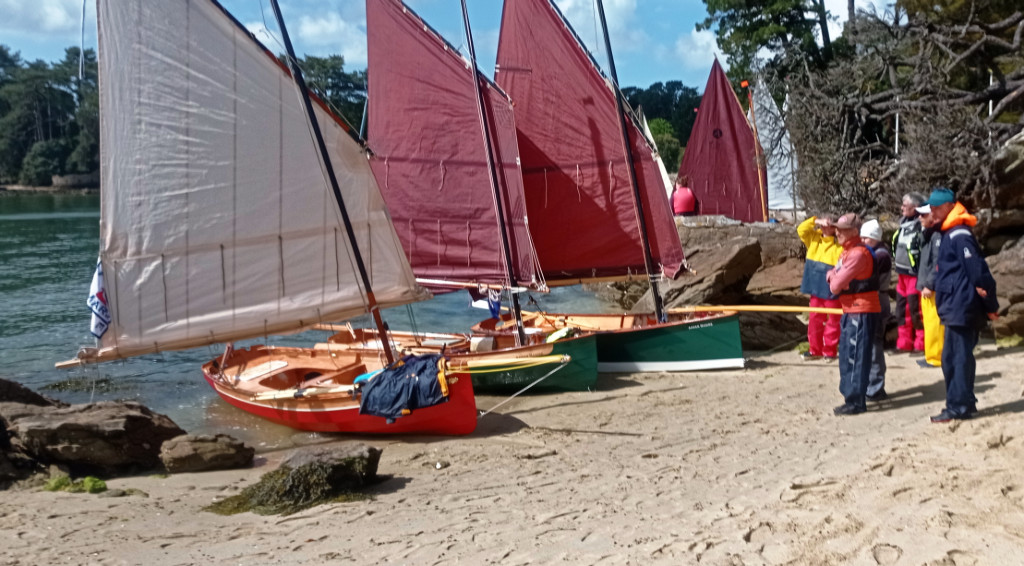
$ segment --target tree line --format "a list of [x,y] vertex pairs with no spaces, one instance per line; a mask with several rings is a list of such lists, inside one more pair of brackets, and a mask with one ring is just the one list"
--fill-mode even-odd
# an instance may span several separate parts
[[[53,63],[23,60],[18,52],[0,43],[0,183],[48,186],[53,175],[86,174],[96,172],[99,166],[99,129],[98,70],[95,50],[86,49],[82,58],[78,47],[66,47],[63,59]],[[647,88],[625,87],[623,92],[631,106],[643,110],[667,168],[672,171],[677,170],[683,149],[690,136],[700,99],[699,91],[678,81],[656,82]],[[307,55],[298,61],[310,89],[358,132],[362,120],[367,92],[367,70],[346,71],[344,58],[340,54],[322,57]]]
[[50,185],[51,174],[90,173],[98,168],[99,139],[98,91],[95,52],[90,49],[83,54],[84,72],[79,77],[80,51],[78,47],[67,48],[63,60],[51,64],[41,60],[23,61],[18,53],[0,44],[0,182],[30,185]]

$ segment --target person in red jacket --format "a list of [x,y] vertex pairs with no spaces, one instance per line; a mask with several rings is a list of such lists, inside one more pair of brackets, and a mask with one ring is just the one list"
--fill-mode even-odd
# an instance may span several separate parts
[[844,398],[844,404],[834,408],[834,415],[854,415],[866,412],[866,400],[873,350],[873,337],[880,320],[879,281],[874,275],[875,263],[872,251],[862,242],[859,233],[862,222],[856,214],[848,213],[840,217],[835,224],[838,243],[842,246],[843,251],[837,264],[826,276],[831,292],[838,295],[843,312],[840,324],[839,357],[840,391]]
[[696,216],[699,212],[699,203],[693,192],[688,186],[690,181],[688,176],[684,174],[678,174],[676,182],[671,197],[671,202],[674,215],[679,216]]

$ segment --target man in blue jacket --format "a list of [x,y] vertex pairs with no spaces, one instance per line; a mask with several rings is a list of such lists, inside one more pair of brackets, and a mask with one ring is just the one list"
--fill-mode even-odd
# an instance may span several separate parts
[[942,367],[946,388],[946,406],[939,415],[931,417],[931,421],[938,423],[970,418],[977,411],[974,390],[976,367],[973,351],[978,341],[979,328],[985,324],[986,318],[994,320],[998,317],[998,302],[996,298],[996,284],[983,257],[971,229],[977,221],[962,204],[956,201],[951,190],[939,187],[932,191],[928,201],[936,223],[941,227],[942,237],[939,245],[935,281],[935,297],[938,314],[945,327],[945,343],[942,355]]

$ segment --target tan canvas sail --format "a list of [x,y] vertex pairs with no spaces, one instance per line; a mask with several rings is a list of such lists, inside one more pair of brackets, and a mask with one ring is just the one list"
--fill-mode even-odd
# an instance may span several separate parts
[[[108,359],[300,330],[317,323],[343,319],[366,311],[365,298],[336,202],[326,184],[302,104],[289,73],[242,26],[212,1],[126,2],[98,1],[102,168],[101,221],[101,259],[111,323],[101,339],[99,359]],[[317,114],[379,306],[394,306],[423,298],[402,251],[362,148],[330,113],[318,105]]]

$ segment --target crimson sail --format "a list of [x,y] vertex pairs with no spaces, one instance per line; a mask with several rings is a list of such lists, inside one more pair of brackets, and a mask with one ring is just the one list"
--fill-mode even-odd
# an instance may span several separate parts
[[[536,258],[530,240],[512,107],[507,95],[470,66],[470,62],[399,0],[367,0],[368,66],[369,70],[368,142],[375,155],[371,164],[390,211],[397,232],[416,276],[434,291],[453,290],[438,283],[540,287]],[[505,266],[502,248],[502,233],[494,200],[473,79],[482,82],[486,109],[505,225],[513,266]]]
[[[556,7],[548,0],[518,0],[505,3],[496,66],[496,81],[514,100],[528,216],[540,263],[549,285],[568,284],[595,278],[622,278],[645,273],[644,252],[618,117],[614,90]],[[675,277],[684,259],[657,162],[657,153],[642,132],[631,112],[627,120],[652,256],[666,277]]]
[[716,58],[710,74],[680,169],[681,173],[689,175],[691,187],[700,204],[700,213],[706,215],[721,215],[745,222],[767,221],[767,204],[764,192],[765,183],[764,170],[757,165],[760,148],[750,124],[724,72]]

